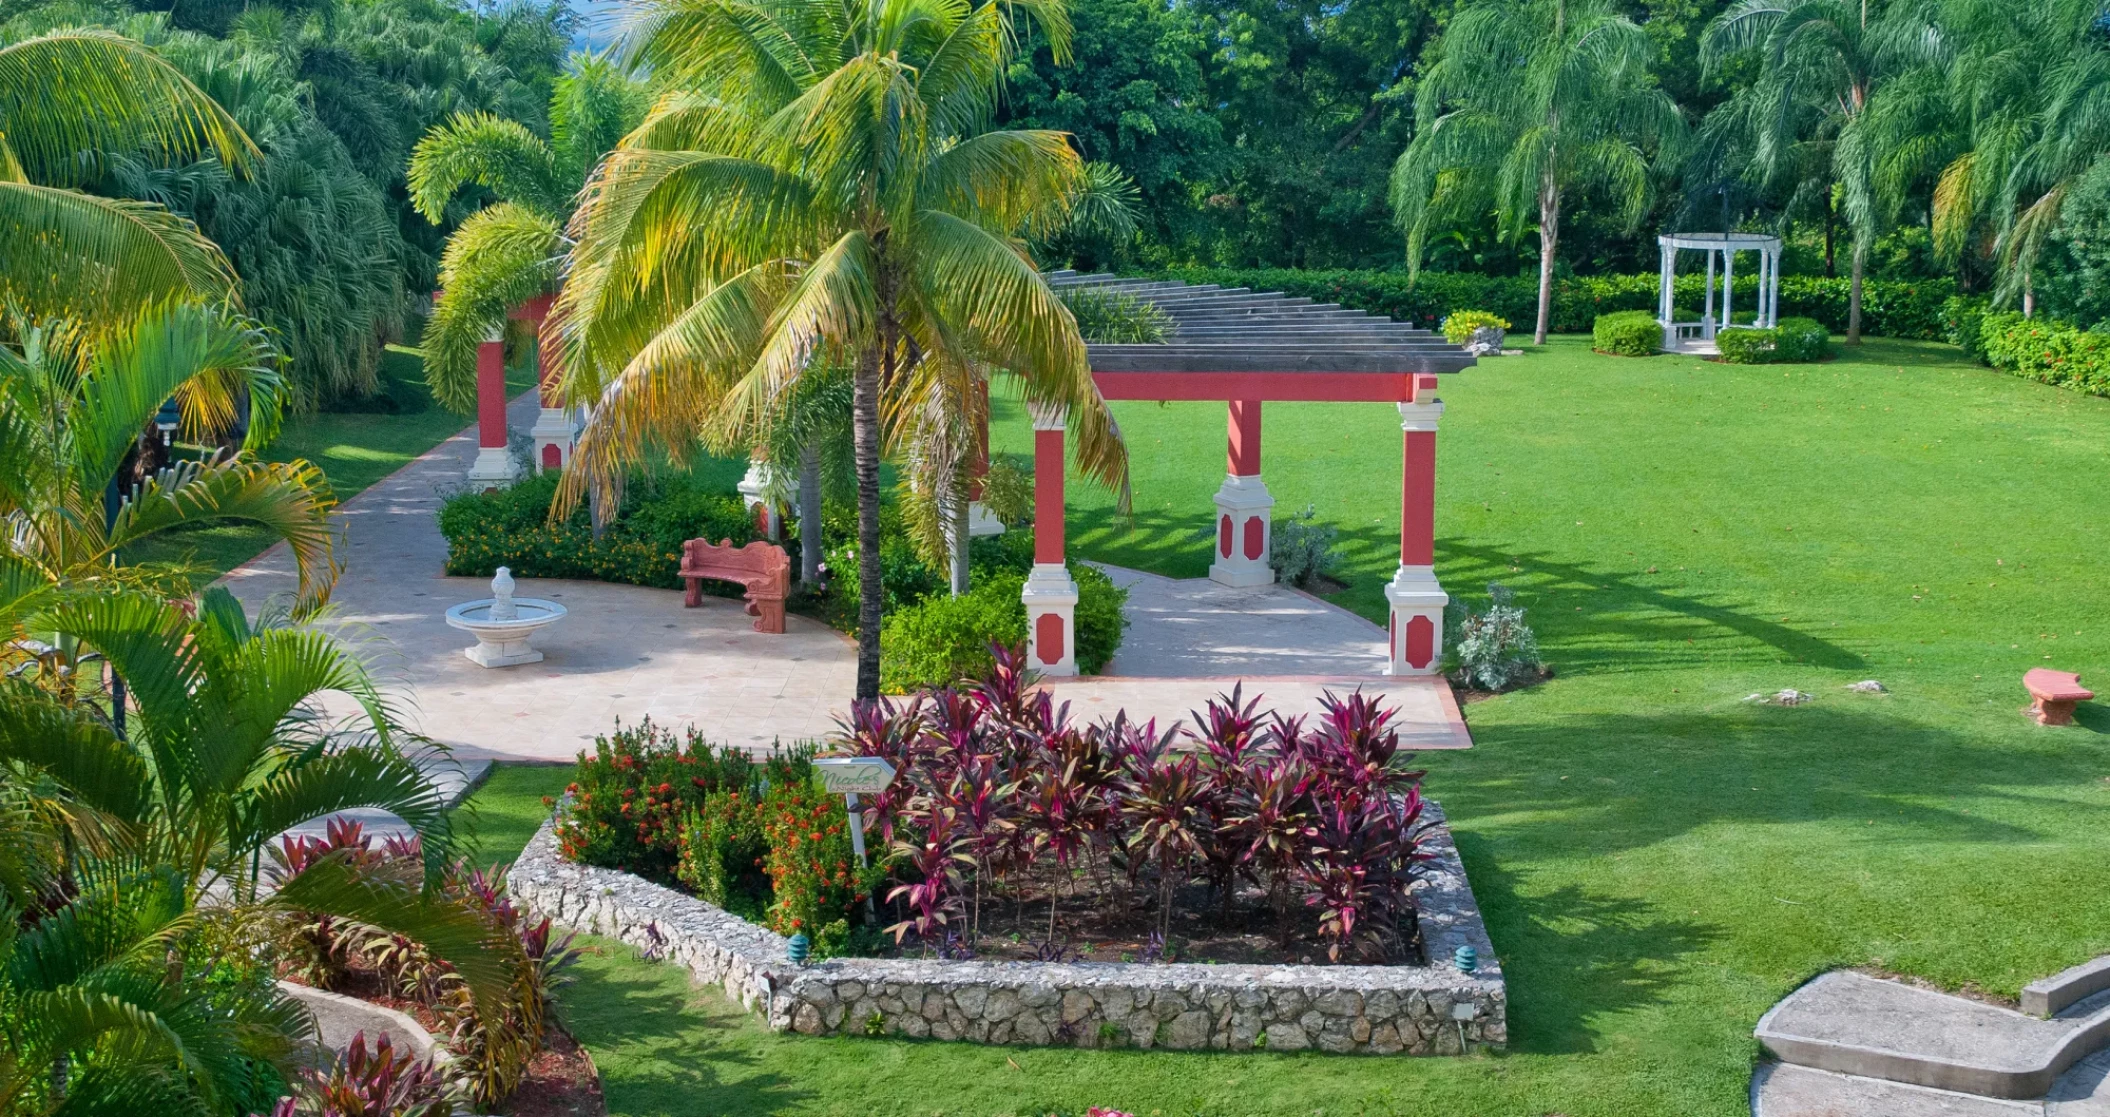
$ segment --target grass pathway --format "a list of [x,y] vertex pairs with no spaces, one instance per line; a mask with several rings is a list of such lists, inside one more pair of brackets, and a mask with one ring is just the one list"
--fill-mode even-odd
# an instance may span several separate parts
[[[1451,591],[1477,597],[1491,579],[1516,587],[1560,676],[1547,685],[1468,708],[1478,748],[1424,758],[1430,793],[1444,802],[1512,984],[1511,1051],[1458,1060],[980,1049],[962,1045],[781,1038],[617,945],[592,961],[566,1002],[621,1114],[1072,1114],[1096,1103],[1163,1115],[1406,1114],[1434,1117],[1727,1117],[1744,1113],[1755,1018],[1797,983],[1832,965],[1875,965],[1999,995],[2110,946],[2110,716],[2089,708],[2078,730],[2040,730],[2021,718],[2020,672],[2047,662],[2101,682],[2110,668],[2110,562],[2098,526],[2110,521],[2110,404],[1970,367],[1943,347],[1882,342],[1823,366],[1737,368],[1684,359],[1622,360],[1591,355],[1577,338],[1519,358],[1493,360],[1447,381],[1439,492],[1438,572]],[[1286,404],[1268,409],[1264,469],[1283,513],[1311,504],[1340,526],[1350,560],[1342,603],[1376,618],[1395,545],[1398,426],[1388,407]],[[1117,405],[1135,465],[1136,531],[1114,516],[1108,498],[1071,481],[1073,554],[1189,577],[1206,569],[1209,497],[1221,478],[1221,405]],[[1744,695],[1794,686],[1817,698],[1793,710],[1745,705]],[[997,448],[1022,452],[1027,428],[1015,408],[1000,411]],[[1873,676],[1890,695],[1849,694],[1844,684]]]

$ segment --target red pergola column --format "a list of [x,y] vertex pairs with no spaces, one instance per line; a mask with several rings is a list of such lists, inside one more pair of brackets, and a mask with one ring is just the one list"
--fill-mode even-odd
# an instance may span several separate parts
[[758,448],[751,455],[747,472],[736,486],[759,537],[778,542],[782,534],[781,510],[769,500],[767,491],[774,480],[772,468],[765,458],[762,450]]
[[1074,628],[1078,589],[1066,566],[1064,490],[1066,409],[1059,405],[1029,404],[1035,433],[1034,461],[1035,507],[1034,533],[1035,563],[1021,594],[1027,620],[1029,666],[1043,674],[1065,676],[1077,674]]
[[1390,604],[1388,674],[1423,675],[1441,670],[1443,611],[1449,600],[1433,572],[1436,451],[1436,432],[1444,404],[1434,396],[1436,376],[1417,375],[1413,401],[1398,404],[1403,434],[1400,565],[1384,592]]
[[493,329],[478,346],[476,368],[478,427],[478,453],[468,473],[468,480],[473,484],[496,486],[511,482],[517,476],[517,468],[507,451],[508,432],[506,405],[503,329],[502,325]]
[[1001,535],[1008,526],[987,510],[982,503],[984,490],[983,483],[989,468],[988,385],[984,380],[977,387],[979,401],[972,461],[970,465],[968,530],[970,537]]
[[561,379],[552,348],[543,339],[544,327],[554,299],[553,295],[542,295],[526,301],[508,317],[530,323],[535,337],[540,411],[530,434],[534,443],[534,461],[537,471],[569,467],[576,440],[577,426],[570,412],[562,403]]
[[1214,498],[1216,510],[1216,551],[1210,570],[1211,579],[1226,585],[1248,587],[1271,584],[1275,579],[1271,561],[1271,496],[1261,478],[1262,402],[1258,399],[1237,399],[1227,402],[1227,476]]

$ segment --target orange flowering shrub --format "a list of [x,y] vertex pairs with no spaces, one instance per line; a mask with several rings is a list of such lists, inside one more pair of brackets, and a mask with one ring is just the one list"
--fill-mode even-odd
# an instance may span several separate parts
[[648,720],[597,738],[592,755],[582,752],[554,830],[564,857],[580,863],[626,870],[666,884],[674,881],[680,850],[680,821],[700,806],[708,793],[727,788],[745,789],[754,783],[759,769],[744,750],[729,746],[714,748],[692,727],[682,737]]
[[871,891],[870,874],[859,869],[851,846],[845,802],[841,796],[828,793],[810,780],[773,784],[761,810],[762,836],[767,849],[763,862],[772,889],[765,920],[772,929],[787,935],[803,931],[812,936],[829,923],[845,918]]

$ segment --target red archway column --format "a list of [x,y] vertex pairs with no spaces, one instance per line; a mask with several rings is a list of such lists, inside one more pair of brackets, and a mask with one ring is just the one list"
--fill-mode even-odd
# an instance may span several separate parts
[[1075,609],[1078,599],[1077,585],[1066,567],[1064,489],[1066,409],[1058,405],[1030,404],[1035,434],[1035,563],[1021,594],[1027,621],[1029,666],[1045,675],[1067,676],[1078,674],[1075,656]]
[[977,386],[980,407],[977,417],[973,458],[970,466],[968,530],[971,537],[1001,535],[1008,526],[987,510],[982,503],[983,493],[983,480],[989,468],[988,384],[985,380]]
[[561,379],[551,347],[543,339],[544,326],[555,297],[543,294],[525,302],[509,316],[530,323],[535,336],[539,394],[541,407],[530,434],[534,442],[534,461],[537,471],[569,467],[576,440],[577,425],[569,409],[562,406]]
[[1390,605],[1388,673],[1394,675],[1425,675],[1440,672],[1442,659],[1443,611],[1449,600],[1433,572],[1436,448],[1436,432],[1444,404],[1434,396],[1436,376],[1416,376],[1415,400],[1398,404],[1403,434],[1400,566],[1384,591]]
[[1216,548],[1210,571],[1211,579],[1226,585],[1246,587],[1272,584],[1275,576],[1270,562],[1272,497],[1261,478],[1262,403],[1259,399],[1230,400],[1227,409],[1227,477],[1214,498],[1216,510]]
[[517,477],[517,467],[507,451],[508,430],[507,426],[503,329],[502,325],[492,329],[478,346],[476,368],[478,427],[478,453],[468,473],[468,480],[474,485],[496,486],[509,483]]

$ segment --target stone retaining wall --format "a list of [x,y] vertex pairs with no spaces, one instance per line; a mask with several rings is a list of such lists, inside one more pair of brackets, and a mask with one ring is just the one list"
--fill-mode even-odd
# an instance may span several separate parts
[[[787,959],[785,938],[693,897],[623,873],[563,861],[547,822],[511,868],[513,897],[565,925],[616,938],[673,962],[764,1016],[771,1028],[808,1034],[893,1035],[1002,1044],[1294,1050],[1445,1055],[1506,1044],[1506,985],[1439,807],[1429,802],[1422,848],[1433,857],[1421,867],[1415,894],[1431,966],[1353,966],[988,962],[848,958],[794,967]],[[1474,946],[1480,966],[1468,975],[1450,964],[1459,945]]]

